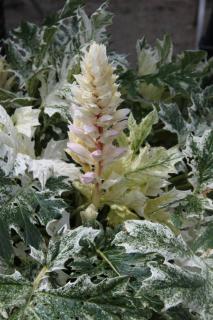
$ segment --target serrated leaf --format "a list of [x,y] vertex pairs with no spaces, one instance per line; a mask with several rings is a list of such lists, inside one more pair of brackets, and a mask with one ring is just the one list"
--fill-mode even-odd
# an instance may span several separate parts
[[123,223],[124,221],[133,219],[137,219],[137,215],[131,211],[126,207],[125,206],[117,205],[113,204],[115,205],[111,205],[110,210],[107,217],[108,222],[110,226],[115,226]]
[[144,217],[154,222],[159,222],[164,224],[170,227],[173,231],[178,233],[179,231],[172,225],[171,220],[171,209],[177,206],[180,202],[182,200],[186,199],[187,197],[190,193],[190,191],[180,191],[174,188],[173,189],[167,192],[165,192],[157,197],[153,199],[148,199],[146,203],[146,205],[144,209]]
[[0,108],[0,140],[1,144],[0,155],[0,160],[1,170],[3,170],[7,175],[10,172],[14,165],[18,150],[18,144],[17,133],[15,128],[11,119],[5,110],[1,105]]
[[141,253],[145,254],[155,252],[165,257],[166,260],[168,260],[189,255],[189,252],[181,236],[175,236],[173,232],[166,227],[160,224],[154,223],[147,221],[133,220],[124,222],[124,230],[117,234],[113,242],[116,246],[120,246],[124,247],[127,253]]
[[157,123],[158,119],[157,111],[155,109],[147,115],[141,122],[140,124],[137,124],[132,114],[130,116],[128,120],[128,126],[130,133],[130,137],[129,135],[131,149],[136,153],[138,152],[140,147],[144,142],[147,137],[150,133],[153,125]]
[[15,127],[17,131],[18,132],[30,138],[32,138],[35,130],[36,129],[35,127],[39,125],[40,125],[39,120],[38,121],[40,110],[36,109],[32,109],[31,105],[27,107],[23,107],[16,109],[16,110],[12,117]]
[[170,63],[172,60],[173,50],[173,46],[172,41],[170,36],[166,34],[163,38],[162,40],[157,39],[156,42],[156,48],[157,48],[160,59],[159,64]]
[[[60,217],[66,207],[66,203],[59,197],[60,193],[67,190],[68,186],[64,183],[62,178],[52,178],[47,182],[45,190],[41,190],[35,182],[29,181],[22,185],[12,178],[1,176],[0,179],[1,183],[0,190],[0,201],[1,207],[0,220],[1,230],[2,228],[1,236],[2,238],[0,242],[0,256],[4,258],[8,261],[10,260],[12,254],[12,250],[9,233],[12,227],[19,233],[26,243],[38,248],[42,238],[40,233],[35,224],[36,215],[42,224],[47,224],[51,219],[55,219]],[[6,252],[5,248],[9,248]]]
[[177,134],[180,147],[181,146],[183,146],[190,131],[190,125],[186,122],[181,113],[178,107],[175,103],[167,104],[160,103],[160,109],[159,116],[160,118],[163,122],[165,124],[164,129]]
[[[49,317],[54,320],[59,319],[76,319],[77,316],[81,319],[121,319],[125,320],[130,319],[134,320],[138,319],[142,320],[149,319],[150,313],[139,299],[133,297],[128,290],[128,277],[124,275],[120,276],[112,276],[95,282],[89,274],[78,275],[77,279],[70,281],[66,284],[53,289],[48,281],[47,274],[56,269],[66,268],[64,264],[71,258],[74,262],[85,255],[84,246],[94,242],[97,235],[101,234],[101,230],[96,230],[91,228],[79,227],[77,229],[64,234],[60,240],[60,236],[56,242],[52,242],[49,249],[49,254],[45,265],[37,275],[31,284],[19,276],[4,276],[0,277],[0,290],[2,301],[4,301],[0,306],[1,313],[5,313],[13,319],[21,320],[26,319],[45,319]],[[8,296],[6,290],[14,287],[19,288],[15,291],[17,299],[13,303],[13,295]],[[80,262],[79,267],[79,271],[75,270],[75,264],[73,268],[75,275],[80,274],[82,266]],[[19,299],[24,290],[25,294]],[[93,252],[93,246],[91,246],[91,252]],[[4,280],[9,278],[9,282]],[[46,286],[44,283],[46,277]]]
[[194,136],[189,137],[185,151],[186,156],[188,157],[189,163],[192,168],[191,176],[190,181],[196,189],[202,188],[203,191],[212,184],[213,168],[213,130],[207,130],[203,133],[202,137]]
[[[97,284],[92,283],[89,277],[85,275],[80,277],[73,283],[69,282],[64,287],[56,289],[43,289],[34,291],[33,299],[25,306],[23,299],[22,311],[14,311],[13,319],[21,320],[22,319],[28,320],[37,319],[44,320],[51,316],[51,320],[56,320],[60,317],[62,320],[79,318],[83,320],[90,319],[101,319],[114,320],[121,319],[126,320],[130,318],[133,320],[144,320],[143,313],[143,309],[137,309],[134,305],[125,295],[125,288],[127,281],[125,277],[120,277],[104,280]],[[13,285],[16,286],[20,286],[19,281]],[[27,291],[25,291],[26,296]]]
[[83,227],[79,227],[66,233],[65,233],[63,237],[58,237],[58,240],[50,242],[49,249],[47,257],[47,263],[50,270],[59,270],[65,268],[64,264],[69,259],[74,257],[78,257],[78,256],[82,249],[81,243],[84,238],[89,242],[93,243],[96,237],[100,234],[100,230],[89,227],[87,228]]
[[79,168],[75,166],[75,164],[66,162],[58,159],[43,159],[39,160],[29,159],[30,160],[26,161],[26,165],[28,165],[28,171],[33,173],[33,177],[34,179],[38,179],[41,184],[43,190],[45,186],[47,181],[50,177],[59,177],[63,175],[64,177],[68,177],[70,181],[78,180],[80,176],[80,172]]
[[[208,296],[208,291],[211,287],[211,283],[206,287],[207,281],[211,281],[211,277],[205,278],[205,266],[197,262],[198,270],[189,267],[185,269],[181,265],[186,258],[190,259],[191,255],[181,237],[177,237],[167,228],[161,225],[143,221],[127,221],[124,225],[123,230],[113,233],[87,227],[81,227],[71,230],[52,240],[49,249],[48,257],[43,267],[31,284],[18,274],[9,276],[0,276],[0,292],[3,303],[0,304],[0,313],[5,313],[13,319],[38,319],[45,320],[49,318],[54,319],[77,319],[111,319],[116,320],[120,319],[145,320],[151,319],[153,310],[165,315],[176,306],[181,310],[185,308],[198,312],[202,320],[210,318],[211,311],[208,304],[212,295]],[[63,284],[59,282],[56,288],[51,287],[54,277],[53,272],[59,272],[62,268],[68,272]],[[17,288],[15,292],[17,298],[14,302],[12,292],[13,286]],[[23,291],[23,286],[25,290],[21,300],[20,296]],[[10,297],[6,294],[10,288]],[[178,259],[178,266],[175,259]]]
[[152,273],[151,277],[145,280],[142,285],[137,295],[144,294],[159,295],[164,302],[164,309],[165,311],[176,306],[181,304],[186,307],[195,311],[200,311],[200,306],[205,305],[206,301],[206,294],[205,289],[204,280],[203,276],[193,272],[182,269],[169,263],[164,263],[164,265],[160,267],[153,263],[154,264],[150,264],[151,272]]
[[[30,286],[30,282],[23,278],[20,273],[16,271],[14,274],[8,275],[4,275],[0,274],[0,315],[4,314],[6,318],[8,318],[8,311],[10,311],[14,308],[19,308],[25,303],[26,303],[31,290]],[[12,299],[10,298],[13,297]],[[3,312],[4,309],[4,313]]]
[[206,251],[213,249],[213,223],[211,222],[210,222],[203,228],[201,228],[200,233],[197,237],[192,246],[195,251],[197,250],[201,250],[204,251],[204,256]]
[[[9,70],[9,67],[7,63],[5,58],[4,57],[0,57],[0,88],[7,91],[11,89],[11,88],[14,84],[15,80],[15,76],[11,70]],[[1,89],[0,91],[1,93]]]

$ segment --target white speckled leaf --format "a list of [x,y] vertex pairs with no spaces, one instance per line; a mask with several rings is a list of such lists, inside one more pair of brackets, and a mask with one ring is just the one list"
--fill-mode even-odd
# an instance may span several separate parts
[[113,243],[117,246],[124,247],[127,253],[143,253],[145,254],[154,252],[159,254],[163,256],[167,260],[176,258],[185,257],[189,256],[189,252],[186,245],[183,240],[181,236],[175,236],[173,232],[169,228],[157,223],[153,223],[149,221],[133,220],[129,220],[124,223],[123,230],[116,235]]
[[10,231],[12,227],[17,231],[27,244],[29,244],[38,248],[42,240],[41,234],[35,225],[35,217],[38,217],[42,224],[46,225],[50,220],[58,218],[62,215],[67,206],[63,199],[59,197],[63,191],[68,190],[68,185],[63,180],[63,178],[50,178],[47,183],[45,190],[41,190],[40,186],[34,182],[30,181],[26,182],[26,184],[22,186],[14,179],[0,175],[0,203],[1,207],[0,216],[0,257],[3,257],[8,263],[11,259],[12,253],[12,248],[10,238]]

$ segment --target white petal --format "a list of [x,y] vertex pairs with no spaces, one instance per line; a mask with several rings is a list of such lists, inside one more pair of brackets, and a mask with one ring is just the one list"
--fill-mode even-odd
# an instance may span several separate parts
[[118,137],[119,131],[111,129],[109,130],[107,130],[103,135],[100,140],[102,143],[107,144],[105,143],[110,142],[114,140],[117,135]]
[[128,125],[128,121],[126,120],[122,120],[124,121],[120,121],[120,122],[115,124],[115,125],[112,126],[112,129],[117,131],[120,132],[124,130],[127,126]]
[[126,153],[127,149],[126,148],[116,147],[112,145],[106,145],[103,152],[104,164],[108,164],[115,160],[116,159],[122,156]]
[[118,121],[123,120],[126,118],[130,111],[129,109],[125,108],[123,109],[117,110],[114,115],[114,117],[113,115],[114,119]]
[[86,135],[82,129],[72,124],[70,124],[69,127],[70,132],[74,134],[77,138],[80,138],[83,142],[87,144],[88,147],[94,147],[95,145],[95,143],[94,143],[92,138],[88,135]]
[[88,162],[89,163],[93,163],[90,152],[84,147],[82,145],[75,143],[68,143],[67,145],[69,150],[76,154],[78,156],[82,159]]
[[91,124],[87,124],[83,126],[83,130],[87,133],[89,133],[87,134],[93,133],[98,131],[96,126],[95,126]]
[[110,115],[106,114],[102,116],[99,118],[100,123],[101,122],[107,122],[112,120],[114,118]]

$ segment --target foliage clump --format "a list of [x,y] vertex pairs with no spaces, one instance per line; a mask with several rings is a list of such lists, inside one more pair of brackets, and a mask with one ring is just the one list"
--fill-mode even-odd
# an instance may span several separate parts
[[152,320],[156,319],[175,320],[211,320],[213,316],[213,203],[213,141],[212,116],[213,88],[211,81],[213,74],[213,64],[202,51],[186,51],[174,57],[171,39],[167,35],[152,48],[143,37],[137,44],[138,67],[131,70],[124,56],[109,51],[106,27],[111,23],[112,17],[105,3],[89,17],[79,1],[67,0],[62,10],[46,20],[42,26],[26,23],[15,29],[4,43],[5,55],[0,57],[0,234],[0,319],[41,320],[74,319]]

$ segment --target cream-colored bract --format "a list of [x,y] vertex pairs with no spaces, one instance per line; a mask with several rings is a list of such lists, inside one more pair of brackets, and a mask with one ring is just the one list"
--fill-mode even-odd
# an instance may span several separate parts
[[84,172],[81,178],[82,182],[86,184],[94,184],[97,193],[101,189],[103,180],[104,172],[109,165],[115,160],[122,156],[126,152],[125,148],[121,148],[114,145],[113,142],[118,135],[123,131],[127,124],[128,109],[117,109],[122,101],[116,82],[117,76],[115,75],[113,66],[108,61],[105,46],[94,42],[85,53],[81,63],[81,74],[75,76],[76,81],[72,87],[73,102],[71,108],[73,122],[69,127],[69,142],[67,146],[67,152],[75,161],[81,165]]

